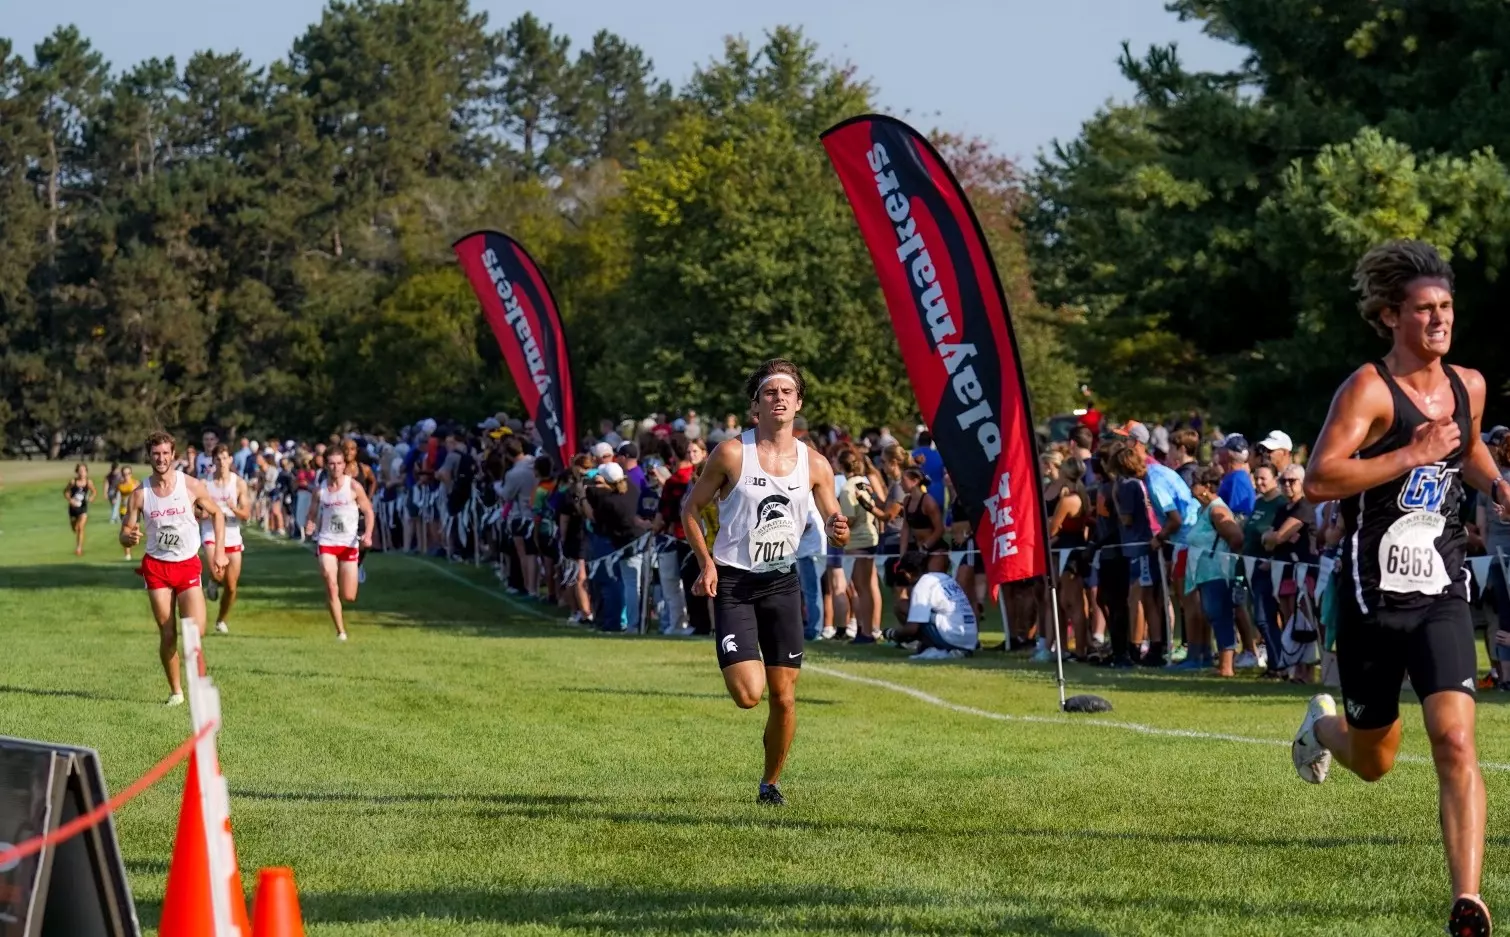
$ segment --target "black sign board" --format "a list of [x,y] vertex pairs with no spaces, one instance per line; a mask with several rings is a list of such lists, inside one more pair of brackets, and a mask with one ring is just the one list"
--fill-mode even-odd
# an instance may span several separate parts
[[[139,937],[140,933],[111,817],[71,838],[0,869],[0,937]],[[97,753],[88,749],[0,737],[0,851],[54,830],[105,803],[108,799]]]

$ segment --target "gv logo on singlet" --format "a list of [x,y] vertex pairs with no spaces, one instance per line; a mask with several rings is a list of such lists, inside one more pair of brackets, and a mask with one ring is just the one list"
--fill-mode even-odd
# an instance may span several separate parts
[[1450,485],[1452,477],[1459,470],[1447,467],[1443,462],[1414,468],[1399,492],[1398,505],[1402,511],[1419,511],[1440,512]]

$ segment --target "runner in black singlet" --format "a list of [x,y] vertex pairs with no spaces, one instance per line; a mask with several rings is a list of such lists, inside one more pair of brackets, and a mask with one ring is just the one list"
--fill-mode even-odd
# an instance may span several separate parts
[[1392,768],[1400,743],[1399,693],[1406,673],[1420,700],[1439,782],[1440,815],[1454,898],[1447,931],[1455,937],[1488,937],[1491,917],[1479,894],[1485,834],[1485,792],[1475,752],[1475,646],[1467,602],[1466,535],[1458,514],[1465,483],[1490,495],[1501,514],[1510,495],[1479,435],[1486,387],[1479,372],[1444,364],[1454,321],[1452,270],[1429,244],[1397,240],[1372,249],[1359,262],[1355,276],[1363,317],[1393,345],[1383,359],[1356,370],[1337,392],[1305,477],[1305,495],[1313,502],[1342,500],[1344,535],[1338,581],[1337,658],[1345,707],[1340,717],[1329,694],[1313,698],[1293,744],[1292,759],[1301,778],[1314,784],[1324,781],[1332,758],[1368,782],[1380,779]]

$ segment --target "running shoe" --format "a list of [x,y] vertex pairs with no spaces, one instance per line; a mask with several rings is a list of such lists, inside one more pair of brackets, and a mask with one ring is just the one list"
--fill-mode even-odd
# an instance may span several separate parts
[[205,598],[212,601],[218,599],[218,585],[214,579],[208,579],[204,584],[204,588]]
[[865,634],[857,634],[848,642],[852,645],[867,645],[877,643],[877,639],[871,635]]
[[1029,658],[1029,663],[1046,663],[1054,661],[1054,653],[1045,647],[1037,647]]
[[1236,657],[1233,663],[1234,668],[1239,669],[1250,669],[1259,667],[1261,664],[1257,656],[1252,652],[1248,651],[1244,651]]
[[924,661],[945,660],[950,659],[950,655],[948,651],[944,649],[935,647],[929,647],[918,652],[910,656],[908,660],[917,661]]
[[1316,722],[1324,717],[1336,715],[1336,706],[1333,697],[1328,694],[1318,694],[1309,701],[1305,718],[1297,731],[1292,746],[1292,761],[1299,777],[1308,783],[1319,784],[1325,780],[1331,764],[1332,755],[1317,739],[1314,730]]
[[358,570],[358,584],[365,584],[366,578],[366,571],[364,565],[359,565]]
[[775,784],[769,784],[761,783],[757,804],[772,806],[786,806],[787,802]]
[[1492,937],[1492,923],[1488,909],[1480,897],[1475,895],[1459,897],[1453,906],[1446,929],[1447,934],[1451,937]]
[[228,624],[224,621],[217,621],[214,628],[217,633],[225,634],[228,633]]
[[348,633],[343,631],[338,633],[337,640],[341,642],[346,642],[348,639]]
[[168,707],[175,707],[181,705],[185,702],[185,698],[182,692],[178,692],[170,695],[166,700],[164,705]]

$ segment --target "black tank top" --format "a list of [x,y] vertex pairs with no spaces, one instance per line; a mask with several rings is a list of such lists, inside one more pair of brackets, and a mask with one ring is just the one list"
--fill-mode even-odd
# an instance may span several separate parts
[[[1343,542],[1343,583],[1364,613],[1414,610],[1444,595],[1466,600],[1466,532],[1459,515],[1464,492],[1460,471],[1471,435],[1471,404],[1466,388],[1450,365],[1445,368],[1454,401],[1453,418],[1461,431],[1461,443],[1444,461],[1415,468],[1401,476],[1341,502],[1345,538]],[[1358,458],[1372,458],[1410,445],[1415,428],[1428,421],[1381,362],[1373,365],[1390,390],[1394,412],[1391,426],[1379,440],[1356,453]]]

